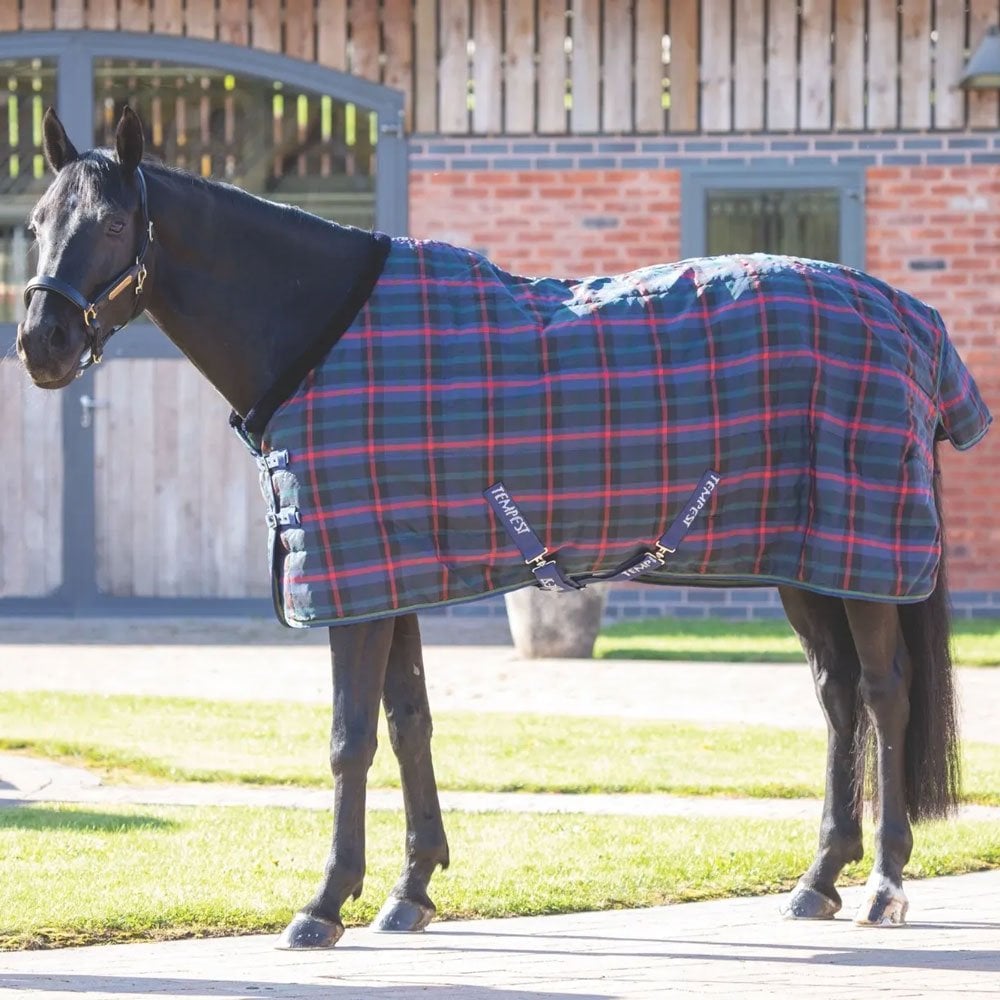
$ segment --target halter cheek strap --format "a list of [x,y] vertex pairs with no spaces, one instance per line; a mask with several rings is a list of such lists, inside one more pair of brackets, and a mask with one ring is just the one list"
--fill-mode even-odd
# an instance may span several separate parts
[[[139,300],[147,274],[145,258],[153,239],[153,224],[149,216],[146,184],[141,169],[136,168],[135,175],[139,191],[140,207],[143,223],[143,232],[134,265],[121,272],[90,301],[75,287],[55,276],[37,275],[29,281],[24,290],[24,303],[28,305],[34,292],[39,289],[54,292],[81,309],[88,336],[88,353],[80,364],[78,374],[102,360],[104,346],[110,337],[140,313]],[[135,300],[128,316],[123,322],[107,324],[107,313],[113,309],[117,310],[116,299],[134,285]]]

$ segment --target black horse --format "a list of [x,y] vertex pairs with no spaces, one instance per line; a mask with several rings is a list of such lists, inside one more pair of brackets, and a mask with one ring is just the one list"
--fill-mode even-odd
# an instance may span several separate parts
[[[78,153],[51,109],[44,119],[45,154],[57,177],[32,213],[41,276],[28,285],[28,311],[18,330],[17,351],[36,386],[62,388],[98,357],[107,334],[145,310],[242,416],[278,386],[288,394],[288,358],[310,358],[333,317],[366,295],[376,238],[144,160],[139,119],[127,108],[117,129],[116,150]],[[828,725],[826,793],[818,853],[787,902],[788,917],[829,919],[842,906],[835,884],[845,864],[862,857],[861,807],[867,763],[874,777],[875,855],[868,895],[856,919],[863,924],[902,923],[907,907],[901,879],[912,848],[911,820],[946,815],[957,803],[958,757],[945,581],[939,572],[935,591],[922,603],[902,604],[825,596],[790,586],[779,587],[784,608],[802,643]],[[332,848],[319,891],[292,920],[280,941],[287,948],[329,948],[342,936],[341,905],[361,892],[365,866],[365,802],[367,773],[374,754],[380,698],[401,773],[407,828],[404,870],[375,923],[380,930],[420,931],[435,913],[427,891],[432,873],[450,861],[430,753],[431,726],[416,615],[410,614],[329,628],[333,681],[331,764],[336,787]]]

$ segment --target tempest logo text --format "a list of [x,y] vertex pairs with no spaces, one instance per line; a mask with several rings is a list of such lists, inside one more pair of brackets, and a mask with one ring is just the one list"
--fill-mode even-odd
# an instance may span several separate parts
[[683,521],[686,526],[690,527],[693,522],[697,517],[713,494],[720,480],[719,476],[715,474],[711,474],[706,480],[705,484],[695,500],[684,516]]
[[523,534],[530,531],[530,527],[517,508],[501,483],[489,489],[497,510],[502,513],[509,523],[512,530],[517,534]]

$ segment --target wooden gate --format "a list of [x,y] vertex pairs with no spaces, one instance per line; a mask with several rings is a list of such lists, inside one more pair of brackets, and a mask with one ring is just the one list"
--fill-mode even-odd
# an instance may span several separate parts
[[[58,394],[35,389],[14,361],[0,362],[0,410],[5,442],[4,515],[0,529],[0,612],[55,611],[228,611],[250,600],[262,603],[268,592],[263,505],[252,461],[228,425],[228,406],[164,337],[149,324],[138,321],[110,341],[103,364]],[[6,107],[7,161],[0,164],[0,192],[9,211],[0,217],[0,343],[10,356],[25,278],[33,269],[22,224],[28,208],[47,183],[41,149],[41,118],[45,105],[55,103],[77,148],[112,144],[115,124],[126,102],[140,113],[151,152],[196,173],[226,179],[256,193],[344,222],[395,233],[406,232],[406,162],[401,130],[402,94],[319,66],[274,55],[189,39],[83,32],[0,34],[0,61],[10,82]]]

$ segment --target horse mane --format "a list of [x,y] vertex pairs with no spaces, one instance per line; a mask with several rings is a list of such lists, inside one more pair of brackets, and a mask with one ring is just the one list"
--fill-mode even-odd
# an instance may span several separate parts
[[[266,216],[279,212],[282,225],[317,226],[345,228],[295,206],[273,201],[245,190],[226,181],[200,176],[182,168],[173,166],[147,152],[143,157],[142,168],[149,175],[163,179],[179,193],[192,189],[208,193],[225,203],[243,209],[254,208]],[[113,149],[95,148],[81,154],[76,161],[84,176],[93,181],[94,185],[86,183],[78,185],[76,194],[83,200],[93,200],[99,191],[113,195],[121,190],[117,159]]]

